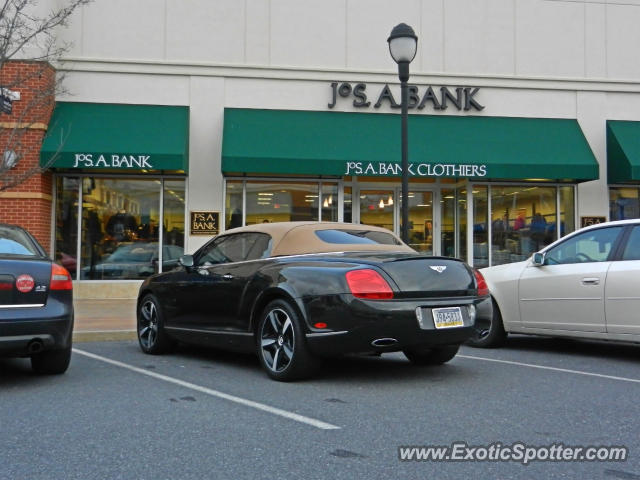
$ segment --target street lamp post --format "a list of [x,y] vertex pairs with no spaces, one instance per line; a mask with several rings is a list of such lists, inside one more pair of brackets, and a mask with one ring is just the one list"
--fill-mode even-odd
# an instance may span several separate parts
[[401,238],[403,242],[408,243],[409,222],[408,217],[409,206],[408,197],[408,93],[409,65],[416,55],[417,47],[417,37],[411,26],[401,23],[394,27],[388,39],[390,53],[395,62],[398,64],[398,73],[401,84],[401,142],[402,156],[401,160],[402,174],[401,215]]

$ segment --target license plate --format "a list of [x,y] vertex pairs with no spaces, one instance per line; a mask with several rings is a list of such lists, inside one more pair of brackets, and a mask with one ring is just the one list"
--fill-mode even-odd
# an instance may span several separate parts
[[446,308],[438,308],[432,309],[432,313],[435,327],[437,329],[441,329],[459,327],[464,326],[464,323],[460,307],[448,307]]

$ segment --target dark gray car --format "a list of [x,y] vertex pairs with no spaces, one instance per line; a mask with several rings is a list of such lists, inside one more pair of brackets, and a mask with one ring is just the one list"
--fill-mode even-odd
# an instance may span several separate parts
[[72,278],[66,269],[52,261],[32,235],[20,227],[0,223],[0,357],[30,357],[33,369],[39,373],[56,374],[65,373],[71,360],[72,336],[74,316],[72,298]]

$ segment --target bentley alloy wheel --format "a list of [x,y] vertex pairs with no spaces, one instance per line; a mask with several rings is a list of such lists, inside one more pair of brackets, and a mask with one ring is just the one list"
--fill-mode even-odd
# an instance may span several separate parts
[[261,335],[261,345],[263,358],[268,368],[277,373],[281,372],[287,368],[291,362],[294,356],[295,342],[295,334],[291,320],[286,312],[280,308],[275,308],[268,313],[267,319],[263,324]]
[[170,347],[170,341],[167,337],[163,329],[163,321],[162,314],[157,300],[154,295],[148,294],[142,300],[139,305],[137,317],[137,330],[139,343],[142,350],[146,353],[153,354],[157,354],[165,352]]
[[261,363],[268,376],[278,381],[288,381],[302,378],[310,375],[318,364],[318,360],[309,351],[307,346],[301,319],[292,305],[285,300],[274,300],[268,304],[261,315],[256,338],[258,354]]

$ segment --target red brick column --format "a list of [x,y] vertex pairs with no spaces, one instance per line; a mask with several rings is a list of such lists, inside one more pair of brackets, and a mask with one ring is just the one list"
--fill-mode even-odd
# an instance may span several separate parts
[[[0,85],[20,94],[20,100],[14,101],[11,114],[0,113],[0,160],[7,147],[23,155],[19,162],[8,174],[18,175],[38,166],[41,145],[48,126],[55,103],[55,69],[48,64],[39,62],[8,61],[0,70]],[[52,172],[36,172],[17,186],[0,192],[0,222],[19,225],[30,231],[44,247],[47,252],[51,250],[52,192]],[[20,137],[19,145],[9,145],[9,139],[11,135]]]

